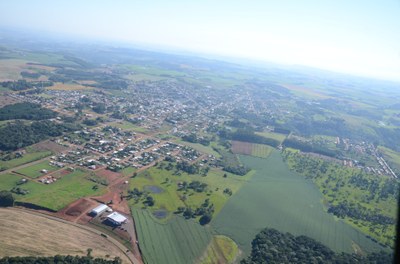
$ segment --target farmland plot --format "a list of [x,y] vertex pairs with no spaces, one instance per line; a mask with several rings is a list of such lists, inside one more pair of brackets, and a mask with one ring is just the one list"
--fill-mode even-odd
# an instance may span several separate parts
[[209,227],[204,227],[191,220],[186,220],[181,217],[173,217],[167,224],[161,224],[154,219],[150,211],[131,208],[138,234],[139,243],[145,263],[154,264],[184,264],[195,263],[204,252],[212,237]]
[[262,158],[266,158],[269,156],[273,149],[272,147],[262,144],[258,144],[245,142],[237,141],[232,141],[232,152],[236,154],[250,155],[253,156]]
[[274,228],[283,232],[289,232],[295,235],[306,235],[315,239],[336,251],[351,252],[355,243],[365,251],[373,251],[382,249],[379,245],[371,241],[362,234],[342,221],[337,220],[325,211],[321,203],[322,197],[318,189],[313,183],[294,173],[289,170],[278,152],[274,151],[267,160],[248,156],[241,156],[241,160],[245,165],[257,170],[256,174],[231,198],[213,221],[212,225],[217,232],[232,238],[247,255],[250,251],[252,238],[262,229],[266,227]]

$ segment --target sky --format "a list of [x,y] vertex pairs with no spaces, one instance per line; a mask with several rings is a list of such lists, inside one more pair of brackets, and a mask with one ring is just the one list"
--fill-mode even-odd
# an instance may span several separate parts
[[9,27],[34,31],[38,30],[77,37],[98,39],[169,48],[200,53],[251,59],[290,65],[302,65],[365,76],[400,81],[400,0],[192,0],[140,0],[34,0],[0,0],[0,27]]

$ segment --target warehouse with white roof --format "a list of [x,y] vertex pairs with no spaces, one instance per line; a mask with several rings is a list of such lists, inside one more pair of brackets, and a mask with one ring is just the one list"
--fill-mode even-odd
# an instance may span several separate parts
[[127,218],[121,214],[117,212],[114,212],[112,213],[107,216],[107,220],[111,222],[115,225],[120,225],[126,222],[127,222]]

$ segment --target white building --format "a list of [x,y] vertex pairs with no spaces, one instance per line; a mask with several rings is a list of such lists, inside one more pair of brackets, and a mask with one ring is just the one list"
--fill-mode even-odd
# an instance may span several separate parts
[[107,216],[107,220],[108,220],[114,224],[117,225],[121,225],[121,224],[126,222],[127,220],[127,218],[121,214],[117,212],[114,212],[112,213]]
[[100,214],[106,211],[111,210],[111,208],[104,204],[100,204],[100,205],[91,210],[90,214],[95,216]]

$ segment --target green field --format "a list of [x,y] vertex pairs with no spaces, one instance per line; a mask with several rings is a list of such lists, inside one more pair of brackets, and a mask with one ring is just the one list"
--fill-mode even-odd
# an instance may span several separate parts
[[[174,175],[174,170],[161,169],[157,167],[152,167],[135,177],[130,179],[130,189],[136,188],[142,191],[148,189],[149,186],[155,186],[160,189],[160,193],[150,193],[156,203],[150,208],[152,211],[159,210],[166,210],[169,217],[173,215],[172,213],[176,211],[178,207],[188,207],[195,208],[201,205],[207,198],[214,206],[215,210],[214,215],[218,214],[230,196],[223,193],[225,188],[229,188],[233,193],[237,192],[244,183],[254,174],[251,172],[244,176],[237,176],[218,169],[212,168],[206,176],[196,175],[192,175],[182,172],[178,175]],[[204,183],[208,185],[206,191],[200,193],[193,190],[189,190],[185,193],[184,191],[177,191],[178,187],[178,183],[183,181],[190,182],[195,180]],[[128,202],[136,208],[143,208],[142,202],[136,203],[133,198]],[[182,195],[186,195],[186,200],[184,202],[181,198]],[[222,176],[226,173],[226,177]]]
[[45,174],[40,171],[44,169],[50,172],[54,171],[61,168],[59,168],[55,166],[52,166],[50,165],[48,160],[46,160],[39,163],[26,167],[20,169],[15,171],[17,173],[22,174],[31,178],[36,178],[43,175]]
[[251,242],[259,231],[267,226],[285,232],[289,232],[295,235],[306,235],[315,239],[336,251],[353,252],[353,242],[366,251],[378,250],[382,248],[342,221],[336,219],[325,211],[321,202],[322,196],[316,186],[310,181],[295,173],[291,172],[283,161],[279,152],[274,151],[267,160],[248,156],[241,156],[241,161],[246,165],[256,170],[255,174],[228,202],[217,216],[211,223],[217,233],[225,235],[232,238],[247,255],[251,249]]
[[7,161],[0,161],[0,168],[3,170],[9,169],[21,165],[34,161],[38,160],[51,155],[52,154],[51,151],[39,151],[37,152],[27,153],[22,156],[24,157],[14,159]]
[[76,169],[75,171],[64,176],[55,182],[47,185],[36,182],[31,180],[19,187],[29,191],[29,194],[16,196],[16,201],[26,202],[34,204],[54,210],[59,210],[61,209],[70,203],[80,198],[88,196],[100,195],[104,192],[104,188],[100,184],[97,190],[93,190],[94,183],[86,179],[87,172],[79,169]]
[[147,129],[133,124],[129,122],[125,121],[119,121],[121,122],[116,122],[109,124],[112,126],[114,126],[120,128],[124,130],[135,131],[135,132],[144,133],[148,131]]
[[214,236],[210,244],[209,244],[205,253],[201,259],[200,263],[203,264],[226,263],[233,263],[238,256],[239,252],[238,246],[236,244],[233,240],[225,236],[218,235]]
[[392,166],[398,171],[400,171],[400,153],[399,153],[388,148],[387,148],[380,146],[379,149],[383,154],[385,159],[387,159],[387,162]]
[[127,167],[123,169],[120,172],[125,176],[132,176],[137,169],[133,167]]
[[181,140],[176,140],[176,143],[179,144],[185,145],[191,147],[196,150],[207,154],[212,155],[218,158],[221,156],[218,152],[213,149],[211,145],[209,146],[205,146],[199,143],[193,143]]
[[152,264],[184,264],[195,263],[201,256],[212,239],[212,235],[208,227],[204,227],[195,222],[190,220],[186,220],[181,217],[173,217],[171,220],[164,224],[157,222],[149,211],[132,208],[132,212],[137,230],[138,234],[139,243],[145,263]]
[[251,155],[256,157],[265,158],[266,158],[270,155],[273,150],[273,148],[269,146],[261,144],[252,144],[252,151]]
[[9,173],[11,174],[0,174],[0,190],[10,190],[14,187],[15,187],[17,182],[23,178],[22,176],[13,174]]
[[286,135],[278,133],[268,131],[266,132],[256,132],[256,134],[264,137],[267,138],[273,139],[279,141],[281,143],[283,142],[286,137]]
[[[285,151],[283,155],[289,168],[310,179],[316,184],[323,195],[324,203],[328,205],[332,208],[338,206],[347,208],[348,213],[342,214],[342,216],[347,223],[362,231],[363,233],[372,237],[381,243],[391,247],[393,246],[395,239],[395,220],[397,213],[397,198],[396,181],[387,176],[381,176],[364,173],[360,169],[347,167],[333,162],[327,162],[321,159],[304,155],[295,154],[289,151]],[[386,221],[377,221],[373,219],[377,217],[394,219],[392,224]],[[368,217],[373,214],[374,218]]]

